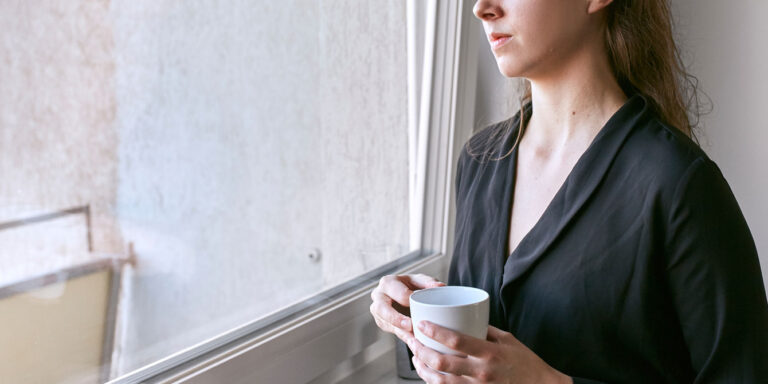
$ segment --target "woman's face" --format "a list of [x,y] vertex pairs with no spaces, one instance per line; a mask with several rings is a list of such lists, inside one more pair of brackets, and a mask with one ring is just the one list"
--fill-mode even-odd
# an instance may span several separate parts
[[[531,79],[550,75],[554,71],[562,70],[570,59],[592,39],[599,36],[595,27],[595,17],[586,13],[590,4],[588,0],[478,0],[473,9],[475,16],[482,21],[483,26],[500,71],[507,77],[524,77]],[[494,41],[498,35],[510,36]]]

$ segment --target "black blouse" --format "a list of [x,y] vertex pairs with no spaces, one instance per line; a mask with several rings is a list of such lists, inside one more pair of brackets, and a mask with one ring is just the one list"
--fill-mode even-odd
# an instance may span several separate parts
[[[643,95],[635,94],[610,118],[581,157],[536,224],[507,258],[509,222],[515,176],[517,150],[499,160],[493,160],[511,149],[518,130],[505,130],[504,121],[484,128],[466,142],[457,163],[455,245],[447,284],[480,287],[491,294],[490,324],[511,333],[556,370],[572,376],[575,383],[768,383],[768,304],[754,240],[730,188],[716,164],[683,133],[660,122]],[[493,159],[488,162],[469,154],[468,148],[477,152],[489,138],[501,137]],[[523,110],[526,123],[533,108],[529,101]],[[519,126],[519,113],[510,119],[514,127]]]

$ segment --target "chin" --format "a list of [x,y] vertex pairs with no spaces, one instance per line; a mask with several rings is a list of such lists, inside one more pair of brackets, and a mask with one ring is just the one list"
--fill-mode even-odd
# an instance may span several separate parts
[[497,63],[498,65],[499,70],[501,74],[508,78],[520,77],[521,75],[519,68],[517,68],[508,64],[501,63]]
[[507,78],[511,78],[524,77],[530,68],[532,63],[524,62],[519,61],[521,60],[513,60],[511,57],[501,56],[496,58],[497,66],[501,74]]

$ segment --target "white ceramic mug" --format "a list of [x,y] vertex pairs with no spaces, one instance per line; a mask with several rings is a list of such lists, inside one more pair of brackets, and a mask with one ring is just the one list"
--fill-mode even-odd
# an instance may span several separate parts
[[454,350],[424,335],[417,327],[419,321],[426,320],[449,329],[481,339],[486,340],[489,321],[489,293],[479,288],[460,286],[442,286],[418,290],[411,294],[409,300],[411,317],[415,336],[422,344],[439,352],[445,354],[464,356],[464,354]]

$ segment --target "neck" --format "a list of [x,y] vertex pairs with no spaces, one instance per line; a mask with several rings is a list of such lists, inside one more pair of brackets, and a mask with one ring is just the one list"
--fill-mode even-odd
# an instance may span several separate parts
[[584,49],[570,57],[565,65],[559,66],[557,72],[530,78],[533,112],[528,123],[524,137],[532,147],[555,149],[564,146],[573,141],[586,140],[590,141],[604,125],[611,116],[626,102],[627,97],[621,89],[611,71],[607,56],[598,44],[592,44],[593,49]]

